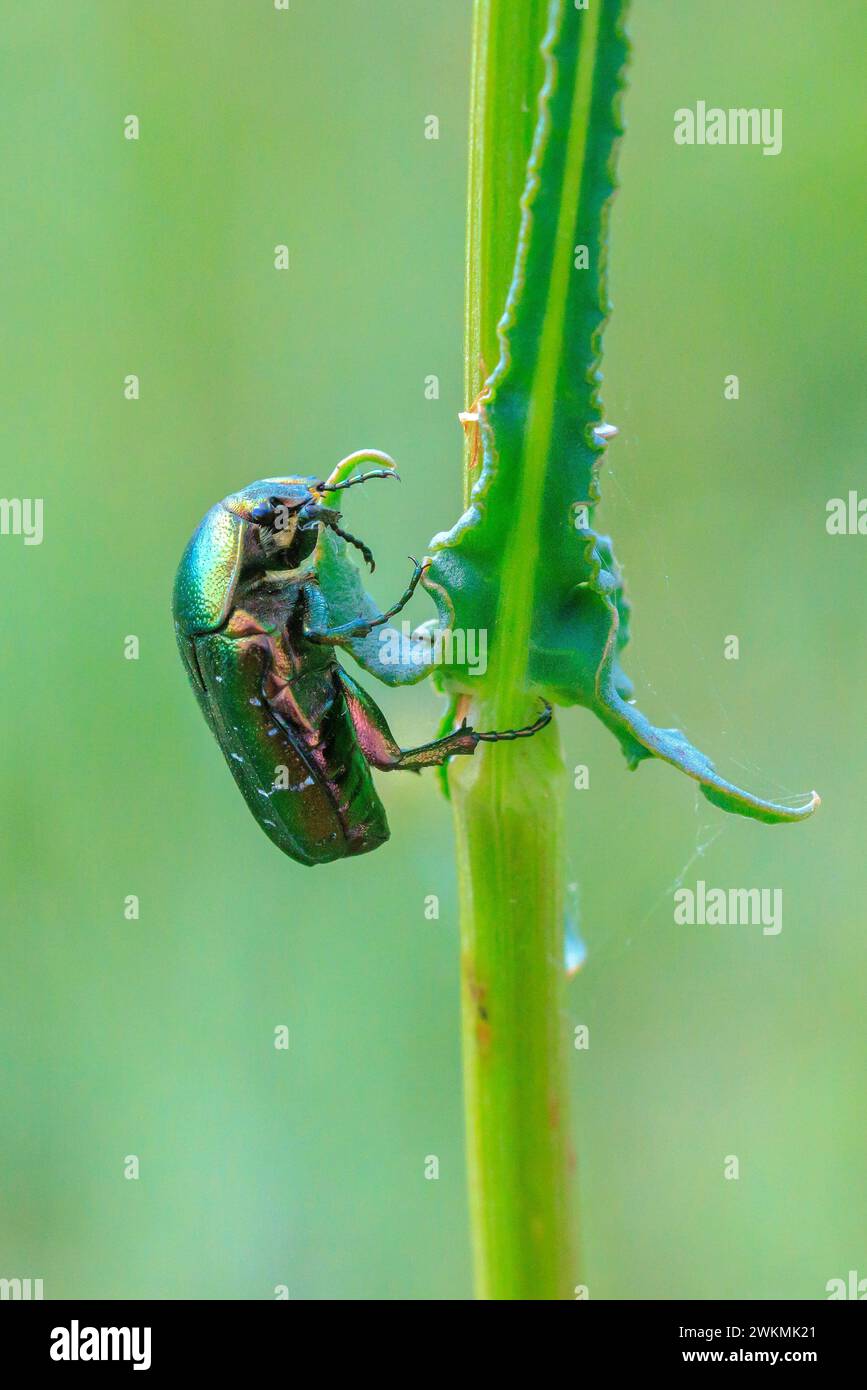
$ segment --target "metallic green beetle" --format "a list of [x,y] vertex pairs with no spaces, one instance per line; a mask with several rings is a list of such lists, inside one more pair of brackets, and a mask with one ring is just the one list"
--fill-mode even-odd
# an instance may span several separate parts
[[404,750],[397,745],[379,708],[335,660],[337,647],[358,651],[358,642],[404,609],[425,570],[417,562],[405,594],[386,612],[367,612],[333,626],[316,570],[309,564],[324,528],[359,549],[373,570],[374,562],[368,546],[339,527],[340,513],[326,504],[327,495],[371,479],[397,475],[390,466],[345,479],[345,465],[367,453],[344,460],[326,481],[300,477],[261,480],[224,499],[207,513],[186,547],[174,585],[174,619],[179,648],[200,707],[256,820],[275,844],[298,863],[313,865],[371,851],[388,839],[389,827],[369,770],[412,770],[441,765],[454,754],[472,754],[479,743],[531,736],[551,721],[550,706],[530,727],[503,732],[476,732],[466,724],[422,747]]

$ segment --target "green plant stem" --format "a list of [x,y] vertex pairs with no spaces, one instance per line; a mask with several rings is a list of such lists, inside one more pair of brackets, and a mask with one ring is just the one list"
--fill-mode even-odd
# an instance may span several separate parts
[[552,729],[518,748],[498,746],[455,770],[450,779],[458,845],[462,950],[462,1007],[468,1166],[477,1296],[491,1299],[557,1299],[569,1297],[576,1280],[573,1252],[566,1084],[564,1079],[563,850],[563,767]]
[[[559,1299],[571,1297],[575,1281],[564,1028],[564,908],[563,805],[565,774],[554,727],[520,744],[484,749],[449,772],[458,847],[462,950],[462,1022],[470,1202],[477,1295],[489,1299]],[[475,0],[467,250],[466,385],[469,404],[496,363],[498,323],[513,272],[527,159],[531,148],[542,69],[539,49],[548,5],[539,0],[517,5],[506,0]],[[477,728],[514,728],[537,714],[524,689],[535,556],[530,556],[522,577],[501,593],[499,615],[509,617],[509,633],[499,646],[497,677],[487,697],[470,711]],[[539,504],[545,462],[538,478],[529,469],[521,505]]]
[[[487,375],[492,371],[498,358],[497,324],[504,307],[514,270],[516,246],[521,217],[520,202],[527,176],[527,163],[532,144],[542,72],[540,45],[548,0],[525,0],[507,5],[500,0],[474,0],[467,212],[465,320],[465,394],[468,407],[475,401]],[[465,460],[465,504],[469,498],[469,466],[472,446],[469,440]]]

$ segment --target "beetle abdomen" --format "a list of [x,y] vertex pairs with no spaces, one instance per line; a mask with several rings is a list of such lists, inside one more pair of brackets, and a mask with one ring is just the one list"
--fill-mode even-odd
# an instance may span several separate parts
[[[322,759],[323,776],[334,794],[345,837],[345,855],[353,855],[367,852],[376,848],[388,839],[390,834],[384,809],[374,785],[370,768],[359,746],[336,665],[332,665],[318,674],[320,681],[327,682],[328,698],[319,723],[317,749]],[[314,678],[311,672],[292,682],[293,686],[308,685]]]
[[218,741],[235,779],[253,815],[275,844],[296,861],[312,866],[371,850],[388,838],[387,822],[366,763],[356,743],[341,689],[335,687],[331,666],[303,674],[290,683],[274,683],[273,636],[237,637],[212,632],[195,638],[197,658]]
[[287,731],[272,717],[263,699],[262,680],[267,664],[266,651],[253,639],[234,639],[218,633],[202,635],[195,640],[198,665],[213,718],[214,731],[232,773],[254,817],[279,848],[302,864],[316,864],[341,856],[342,829],[333,799],[323,792],[317,768]]

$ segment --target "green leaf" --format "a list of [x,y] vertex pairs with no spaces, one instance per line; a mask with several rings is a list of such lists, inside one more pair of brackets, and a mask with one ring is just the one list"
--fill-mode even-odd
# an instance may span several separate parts
[[[494,24],[487,4],[477,6],[477,27],[500,61],[481,107],[471,153],[467,388],[477,395],[468,448],[469,506],[454,527],[431,541],[431,568],[425,580],[445,628],[488,631],[489,666],[483,678],[456,664],[438,674],[446,690],[482,697],[495,711],[499,727],[509,727],[525,715],[531,693],[563,705],[581,704],[594,711],[619,739],[631,767],[652,756],[673,764],[695,779],[708,799],[725,810],[773,823],[801,819],[819,804],[815,793],[794,807],[752,796],[720,776],[710,761],[677,731],[656,729],[628,700],[631,689],[618,661],[628,637],[629,608],[610,540],[592,528],[606,437],[599,394],[601,335],[609,310],[607,282],[607,235],[621,125],[620,102],[627,48],[623,25],[628,0],[594,0],[582,11],[566,0],[550,0],[537,66],[526,62],[526,25],[542,34],[543,4],[535,0],[527,6],[497,7]],[[519,211],[510,219],[508,200],[517,187],[516,154],[527,147],[526,89],[536,79],[543,81]],[[512,263],[504,309],[496,333],[499,360],[480,390],[475,358],[491,353],[493,311]],[[512,26],[524,26],[524,56],[509,60],[509,34]],[[512,154],[502,172],[489,165],[499,135]]]

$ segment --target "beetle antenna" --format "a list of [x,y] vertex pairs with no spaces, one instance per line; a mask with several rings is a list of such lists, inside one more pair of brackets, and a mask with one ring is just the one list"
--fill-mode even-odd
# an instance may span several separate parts
[[395,478],[400,481],[399,475],[395,469],[376,469],[350,478],[338,483],[329,485],[326,481],[316,483],[316,490],[330,492],[344,490],[354,485],[362,483],[374,478]]
[[375,562],[373,554],[367,545],[350,533],[342,529],[334,521],[325,521],[325,525],[337,535],[355,547],[360,550],[372,573],[375,568]]

